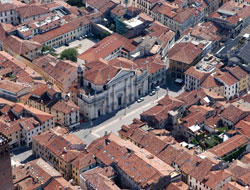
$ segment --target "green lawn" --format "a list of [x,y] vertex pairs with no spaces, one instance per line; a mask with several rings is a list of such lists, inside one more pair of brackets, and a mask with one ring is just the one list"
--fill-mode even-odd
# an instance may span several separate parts
[[215,146],[220,143],[220,139],[219,138],[215,136],[212,136],[205,139],[205,144],[207,148],[211,148]]
[[223,133],[229,131],[228,127],[226,126],[222,127],[218,127],[217,129],[219,133]]

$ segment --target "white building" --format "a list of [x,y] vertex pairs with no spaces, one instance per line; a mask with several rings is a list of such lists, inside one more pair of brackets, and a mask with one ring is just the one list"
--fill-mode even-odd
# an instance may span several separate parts
[[219,72],[212,75],[216,78],[215,79],[224,84],[224,97],[228,99],[229,100],[233,99],[234,97],[238,95],[238,92],[239,80],[237,79],[232,75],[228,72]]
[[79,90],[78,101],[78,106],[80,107],[80,111],[86,118],[93,119],[98,117],[112,112],[126,106],[130,104],[136,100],[140,97],[146,95],[148,92],[148,70],[139,70],[138,68],[134,68],[132,64],[128,66],[129,65],[120,65],[120,66],[108,64],[105,60],[99,60],[101,61],[90,63],[85,65],[88,69],[83,70],[82,66],[79,66],[78,71],[78,77],[79,83],[82,88]]
[[65,24],[60,27],[54,29],[42,34],[37,35],[30,39],[32,39],[32,40],[40,43],[44,46],[47,46],[52,48],[61,46],[62,45],[66,43],[68,43],[78,38],[83,35],[89,34],[91,30],[91,24],[87,17],[83,16],[84,17],[79,17]]
[[16,6],[10,3],[1,4],[1,1],[0,4],[0,23],[6,23],[14,25],[17,25],[19,23],[18,16],[18,12],[15,10]]
[[190,67],[185,73],[185,89],[188,90],[200,89],[201,87],[202,82],[215,70],[215,65],[219,63],[216,58],[215,58],[211,56],[209,58],[209,56],[204,58],[195,66]]

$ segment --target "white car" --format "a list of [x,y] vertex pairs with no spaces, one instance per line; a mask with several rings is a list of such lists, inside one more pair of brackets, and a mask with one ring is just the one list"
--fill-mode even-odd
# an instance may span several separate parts
[[156,86],[155,90],[158,91],[160,88],[160,86]]
[[148,94],[151,96],[155,95],[156,91],[155,93],[155,90],[153,90]]
[[145,98],[140,98],[136,101],[139,103],[145,100],[143,99]]

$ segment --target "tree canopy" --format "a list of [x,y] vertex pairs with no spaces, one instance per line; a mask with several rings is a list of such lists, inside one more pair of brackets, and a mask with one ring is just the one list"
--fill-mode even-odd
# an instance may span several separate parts
[[62,59],[67,58],[65,59],[70,60],[76,62],[77,60],[78,53],[76,49],[74,48],[67,48],[69,49],[65,49],[60,55],[61,60]]

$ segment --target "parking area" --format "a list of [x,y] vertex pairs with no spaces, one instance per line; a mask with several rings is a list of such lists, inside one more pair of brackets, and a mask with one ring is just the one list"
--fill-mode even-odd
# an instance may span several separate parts
[[81,40],[78,40],[78,39],[69,43],[68,46],[63,45],[63,46],[56,48],[56,54],[59,54],[66,49],[71,48],[76,48],[78,52],[78,54],[80,54],[84,52],[91,47],[95,45],[97,41],[95,40],[90,39],[86,38],[85,38]]

